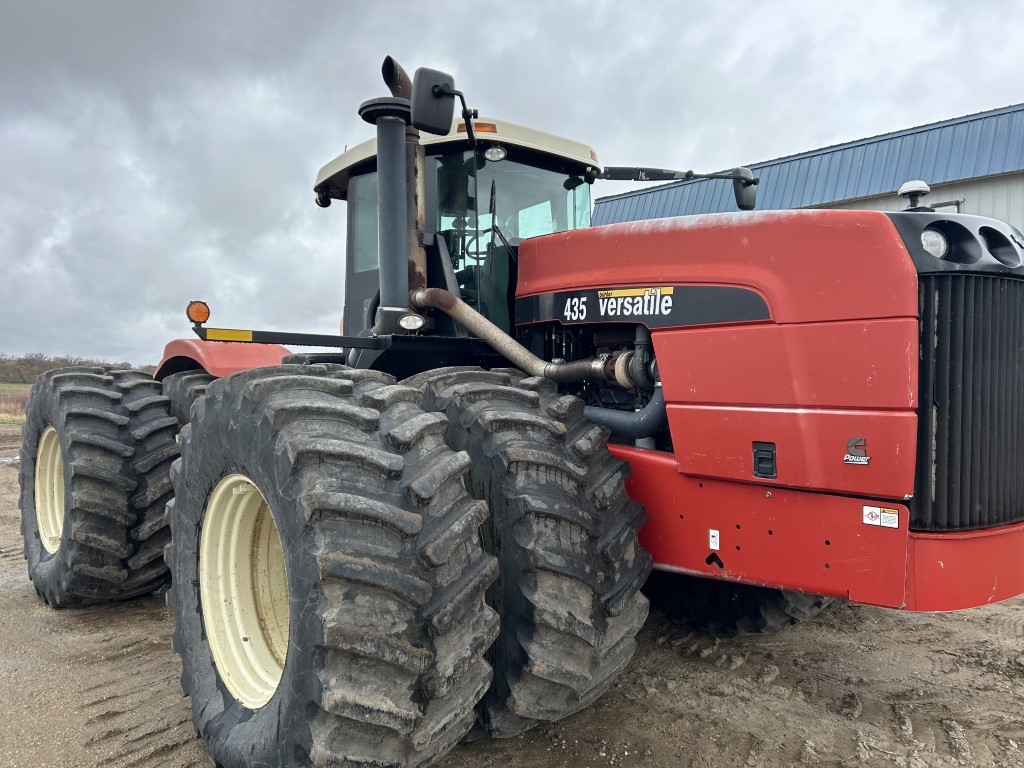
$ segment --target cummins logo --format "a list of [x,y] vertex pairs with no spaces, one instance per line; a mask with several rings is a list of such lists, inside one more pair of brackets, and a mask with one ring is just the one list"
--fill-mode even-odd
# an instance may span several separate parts
[[848,441],[847,452],[843,459],[844,463],[859,465],[868,465],[870,458],[867,454],[866,449],[866,438],[860,437],[852,438]]

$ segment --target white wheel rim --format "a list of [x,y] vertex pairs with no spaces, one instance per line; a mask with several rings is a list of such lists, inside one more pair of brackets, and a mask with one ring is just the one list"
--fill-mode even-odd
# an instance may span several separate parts
[[64,521],[64,475],[62,455],[59,439],[56,430],[52,427],[47,427],[41,436],[36,456],[35,477],[35,506],[37,525],[43,548],[51,555],[56,553],[60,546]]
[[278,531],[266,500],[253,482],[242,474],[231,474],[222,479],[211,494],[206,507],[200,540],[199,575],[202,616],[215,664],[223,682],[236,700],[250,709],[258,709],[270,701],[280,684],[287,653],[289,633],[289,606],[286,567]]

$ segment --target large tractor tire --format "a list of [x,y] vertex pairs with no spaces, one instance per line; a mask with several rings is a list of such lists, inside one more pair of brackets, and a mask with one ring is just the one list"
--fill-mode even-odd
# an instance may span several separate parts
[[482,550],[478,528],[487,516],[487,505],[468,497],[463,480],[471,459],[444,444],[445,418],[420,409],[421,393],[380,373],[329,366],[285,365],[243,372],[214,381],[192,408],[192,421],[181,431],[181,459],[171,469],[175,498],[167,505],[173,536],[167,555],[175,578],[168,598],[176,620],[172,646],[182,656],[182,690],[192,698],[193,723],[219,766],[425,766],[450,750],[474,725],[476,705],[491,683],[492,671],[484,656],[498,632],[498,617],[483,599],[497,572],[497,561]]
[[152,593],[165,584],[169,574],[161,555],[170,535],[163,510],[170,493],[169,466],[179,453],[175,442],[176,420],[169,415],[168,401],[160,393],[160,384],[144,372],[87,367],[54,370],[41,375],[29,394],[20,461],[20,502],[24,548],[29,574],[37,592],[54,608],[110,602]]
[[652,575],[645,589],[654,606],[664,611],[671,619],[692,624],[702,633],[719,636],[736,636],[776,633],[817,616],[834,602],[833,598],[817,595],[668,573],[659,572]]
[[202,370],[188,370],[183,372],[172,374],[164,378],[162,382],[163,393],[170,401],[171,414],[178,420],[179,428],[185,426],[190,420],[191,406],[198,398],[204,396],[207,386],[216,378]]
[[483,527],[486,548],[500,559],[500,574],[487,599],[501,617],[501,632],[488,657],[495,671],[494,682],[482,704],[482,722],[490,734],[508,738],[540,722],[554,721],[581,710],[597,699],[629,662],[636,648],[635,637],[647,617],[648,601],[639,591],[651,569],[651,556],[637,544],[637,534],[644,521],[643,509],[627,496],[624,485],[630,467],[608,453],[608,431],[583,419],[583,403],[573,396],[560,396],[554,383],[513,371],[484,371],[477,369],[444,369],[415,376],[406,382],[424,388],[424,407],[448,416],[447,440],[452,449],[467,451],[474,461],[468,476],[470,494],[490,504],[491,518]]

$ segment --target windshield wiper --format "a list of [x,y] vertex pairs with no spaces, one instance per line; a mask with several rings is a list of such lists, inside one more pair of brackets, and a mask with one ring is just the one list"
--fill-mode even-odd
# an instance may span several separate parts
[[491,219],[491,227],[493,234],[496,234],[508,251],[512,259],[517,262],[517,250],[513,248],[497,223],[496,210],[496,179],[492,178],[490,191],[489,212]]

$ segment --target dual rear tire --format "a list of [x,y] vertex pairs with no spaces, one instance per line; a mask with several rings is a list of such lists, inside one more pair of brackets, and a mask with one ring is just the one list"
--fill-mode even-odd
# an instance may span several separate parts
[[118,601],[152,593],[166,584],[170,576],[161,554],[170,537],[163,510],[171,491],[168,470],[178,453],[175,437],[178,422],[169,415],[169,401],[160,393],[160,384],[143,372],[92,367],[58,369],[42,375],[30,391],[20,459],[22,531],[29,575],[37,592],[54,608]]
[[193,722],[219,765],[414,766],[432,762],[465,736],[475,721],[475,706],[490,684],[493,672],[483,656],[498,632],[498,617],[483,599],[497,572],[497,561],[482,550],[477,532],[487,507],[468,496],[463,479],[471,463],[466,453],[453,451],[444,443],[445,417],[421,410],[422,393],[378,373],[331,366],[283,366],[243,372],[211,383],[181,435],[182,458],[171,471],[176,498],[167,506],[173,535],[167,558],[176,577],[168,597],[177,621],[172,645],[182,657],[184,692],[192,697]]
[[[441,370],[398,384],[382,374],[330,366],[283,366],[238,374],[211,383],[182,433],[182,459],[172,471],[176,497],[168,507],[174,541],[167,554],[176,578],[169,597],[178,623],[173,643],[183,659],[183,688],[193,699],[194,723],[219,764],[426,765],[446,752],[480,719],[491,735],[508,736],[581,710],[602,694],[632,657],[648,604],[639,590],[650,570],[650,557],[635,543],[643,512],[625,493],[626,466],[610,457],[606,432],[584,421],[580,401],[562,396],[547,382],[507,371]],[[273,557],[234,563],[217,552],[270,550],[279,539],[283,570]],[[215,588],[206,572],[246,573],[242,587]],[[254,595],[243,610],[215,608],[240,592]],[[219,542],[219,551],[203,546],[206,535]],[[269,514],[275,534],[258,534],[264,527]],[[273,651],[285,637],[285,657]],[[242,518],[233,529],[219,520]],[[288,608],[273,595],[289,594]]]

